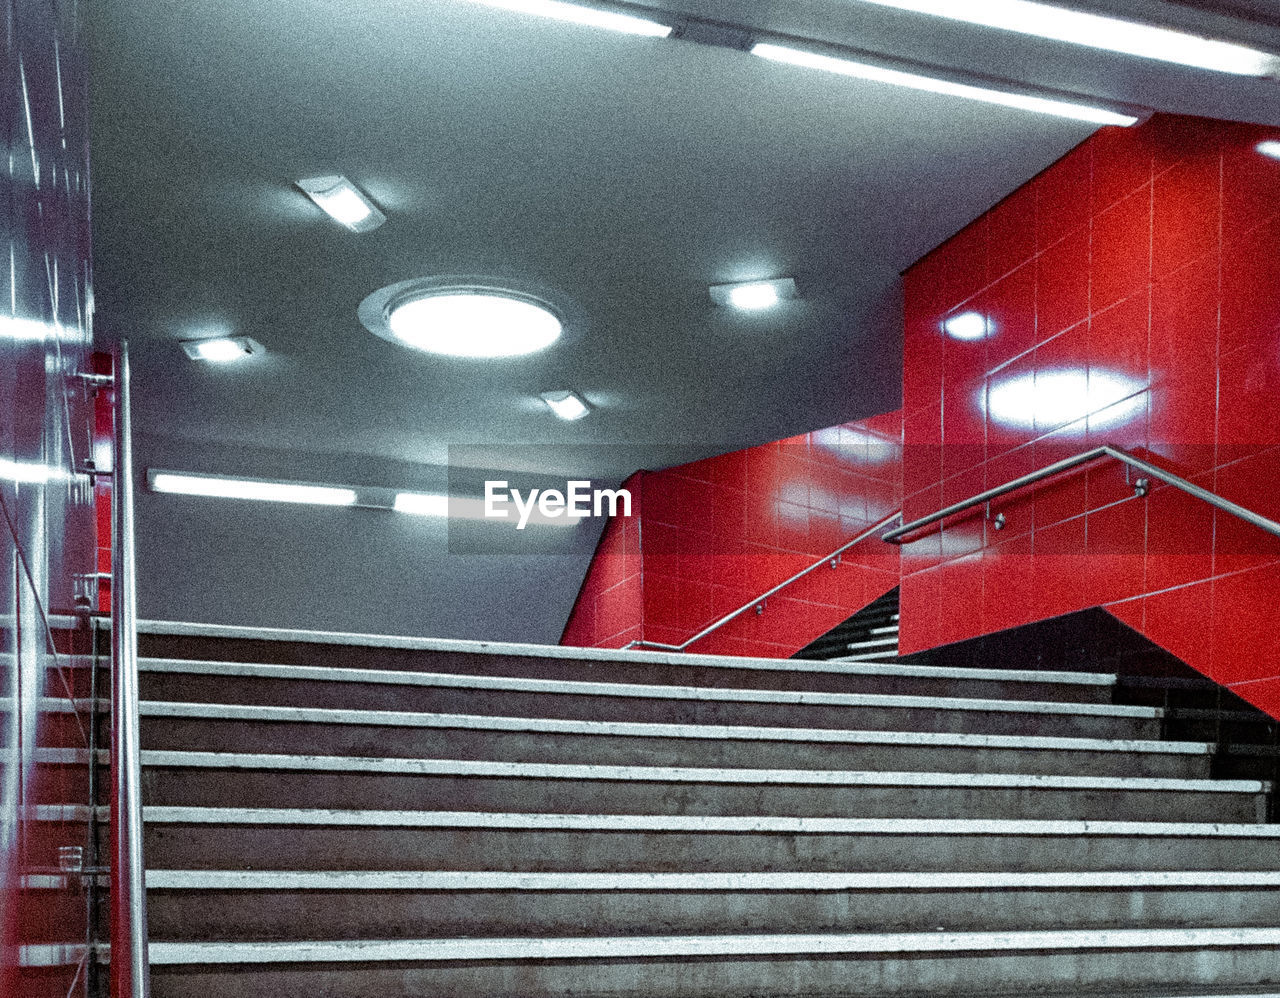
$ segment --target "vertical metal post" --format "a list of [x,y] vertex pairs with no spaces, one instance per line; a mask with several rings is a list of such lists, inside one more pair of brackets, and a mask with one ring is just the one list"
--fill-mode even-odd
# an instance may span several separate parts
[[111,925],[110,998],[150,998],[141,794],[136,618],[136,596],[133,476],[130,406],[130,372],[127,343],[121,343],[116,357],[112,528],[111,731]]

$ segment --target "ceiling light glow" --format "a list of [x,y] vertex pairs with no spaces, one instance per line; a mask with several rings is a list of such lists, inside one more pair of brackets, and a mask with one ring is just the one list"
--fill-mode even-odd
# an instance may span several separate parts
[[758,43],[751,48],[752,54],[770,60],[855,78],[988,103],[1026,111],[1101,125],[1132,126],[1139,120],[1136,116],[1069,101],[966,84],[770,43]]
[[1280,159],[1280,141],[1265,141],[1258,144],[1256,148],[1260,154],[1273,158]]
[[350,506],[355,504],[357,496],[354,490],[341,487],[181,473],[150,471],[149,484],[154,492],[207,497],[332,506]]
[[988,335],[990,324],[986,316],[974,311],[969,311],[950,317],[944,321],[943,326],[946,333],[953,338],[965,341],[974,341],[983,339]]
[[776,307],[782,300],[795,298],[798,292],[793,277],[780,279],[751,281],[712,286],[709,290],[712,300],[718,304],[727,306],[743,311],[761,311]]
[[471,0],[484,6],[517,12],[635,35],[662,38],[668,37],[673,31],[673,26],[632,15],[553,0]]
[[565,421],[574,421],[582,418],[590,412],[590,406],[576,393],[572,391],[556,391],[554,392],[544,392],[540,396],[557,417]]
[[210,337],[198,339],[181,341],[181,345],[185,353],[193,359],[218,364],[231,363],[265,351],[261,344],[248,337]]
[[430,494],[401,492],[396,494],[393,503],[393,509],[397,512],[419,516],[444,518],[449,516],[450,501],[448,495],[438,494]]
[[1235,43],[1212,39],[1185,32],[1028,0],[984,0],[962,4],[953,0],[862,0],[880,6],[935,16],[1092,48],[1231,74],[1264,77],[1280,74],[1280,56]]
[[386,311],[386,323],[392,336],[405,345],[431,353],[468,358],[500,358],[521,356],[545,349],[557,341],[563,332],[562,321],[549,307],[529,297],[498,289],[445,287],[415,293],[393,302]]
[[780,300],[776,289],[769,284],[753,284],[735,288],[730,291],[729,298],[731,304],[738,309],[747,310],[759,310],[774,307]]
[[296,185],[319,207],[337,222],[356,232],[366,232],[377,228],[386,221],[386,217],[363,192],[347,179],[339,175],[300,179]]

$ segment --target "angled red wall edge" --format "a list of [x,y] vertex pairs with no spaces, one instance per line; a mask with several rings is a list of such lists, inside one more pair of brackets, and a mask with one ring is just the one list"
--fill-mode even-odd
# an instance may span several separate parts
[[[1259,153],[1259,141],[1280,139],[1280,130],[1183,117],[1157,116],[1139,128],[1102,130],[913,267],[905,276],[904,435],[905,515],[913,518],[1101,442],[1124,447],[1266,516],[1280,519],[1280,163]],[[1110,461],[998,502],[1008,525],[998,533],[979,509],[902,549],[902,651],[916,651],[1099,604],[1196,668],[1274,714],[1280,714],[1280,615],[1280,540],[1166,486],[1136,498],[1121,467]],[[987,336],[965,341],[943,333],[946,319],[971,311],[988,319]]]

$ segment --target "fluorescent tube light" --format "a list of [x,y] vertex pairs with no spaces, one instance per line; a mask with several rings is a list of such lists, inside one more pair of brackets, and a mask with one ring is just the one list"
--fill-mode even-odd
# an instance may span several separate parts
[[1256,148],[1259,153],[1272,158],[1280,159],[1280,141],[1265,141],[1258,144]]
[[544,392],[540,396],[557,417],[565,421],[575,421],[587,415],[590,411],[590,406],[578,395],[572,391],[556,391],[554,392]]
[[958,2],[954,0],[862,0],[867,3],[1005,30],[1066,43],[1231,74],[1264,77],[1280,74],[1280,56],[1243,45],[1209,38],[1177,30],[1026,0],[979,0],[975,2]]
[[211,337],[207,338],[181,341],[181,346],[188,356],[194,359],[214,363],[228,363],[243,359],[249,356],[265,352],[264,348],[256,341],[248,337]]
[[319,207],[339,223],[356,232],[366,232],[377,228],[386,221],[386,217],[359,188],[343,176],[323,176],[296,181],[298,187]]
[[672,26],[629,14],[552,0],[471,0],[485,6],[528,14],[635,35],[663,38],[667,37],[674,31]]
[[449,516],[449,496],[440,494],[429,494],[400,492],[395,495],[393,506],[394,511],[412,515],[443,518]]
[[0,457],[0,479],[21,484],[46,484],[65,477],[61,470],[39,462],[20,462]]
[[348,488],[217,476],[155,471],[149,473],[150,486],[154,492],[210,497],[331,506],[350,506],[355,504],[357,496],[354,490]]
[[1130,126],[1137,123],[1138,117],[1070,101],[1005,91],[951,81],[770,43],[758,43],[751,48],[752,54],[771,60],[856,78],[989,103],[1031,112],[1105,125]]

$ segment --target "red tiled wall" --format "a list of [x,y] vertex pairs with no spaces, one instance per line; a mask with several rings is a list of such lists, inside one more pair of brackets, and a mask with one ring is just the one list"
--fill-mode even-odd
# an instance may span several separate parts
[[640,512],[642,471],[627,478],[622,487],[632,493],[632,517],[612,517],[605,527],[562,636],[560,644],[584,647],[619,647],[642,637],[643,613],[642,568],[640,552]]
[[[901,413],[895,412],[661,471],[637,473],[628,483],[639,499],[638,513],[630,521],[614,520],[606,529],[563,638],[563,644],[617,647],[635,638],[676,645],[713,621],[756,597],[898,509],[901,492]],[[847,552],[835,571],[823,567],[769,600],[763,614],[748,613],[691,647],[690,652],[786,657],[898,583],[898,551],[873,539]]]
[[[1257,152],[1258,141],[1280,138],[1280,130],[1160,115],[1138,128],[1104,129],[920,262],[905,275],[904,474],[906,515],[912,518],[1070,454],[1104,442],[1135,450],[1167,468],[1275,519],[1280,516],[1280,163]],[[997,533],[978,511],[904,547],[902,563],[902,649],[914,651],[1099,604],[1185,660],[1272,713],[1280,712],[1279,541],[1167,486],[1135,499],[1119,464],[1107,462],[998,502],[1008,526]],[[969,342],[943,335],[944,320],[971,310],[991,319],[987,337]]]

